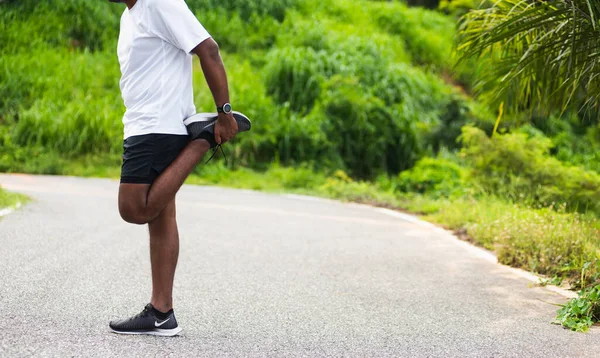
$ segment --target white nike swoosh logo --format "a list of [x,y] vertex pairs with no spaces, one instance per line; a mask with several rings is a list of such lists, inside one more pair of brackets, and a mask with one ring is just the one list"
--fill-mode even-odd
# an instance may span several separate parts
[[157,321],[155,321],[155,327],[159,327],[163,325],[168,321],[171,319],[169,318],[164,321],[160,323]]

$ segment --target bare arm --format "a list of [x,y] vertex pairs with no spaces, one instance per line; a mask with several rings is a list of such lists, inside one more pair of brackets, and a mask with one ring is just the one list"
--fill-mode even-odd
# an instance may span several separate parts
[[[228,83],[226,72],[217,44],[211,37],[201,43],[191,51],[198,56],[200,60],[202,69],[209,87],[213,96],[216,105],[220,106],[230,102]],[[234,137],[238,130],[237,123],[231,114],[227,115],[223,113],[219,113],[219,118],[215,127],[215,139],[218,144],[224,143]]]
[[221,106],[226,103],[229,103],[229,94],[227,76],[220,54],[218,45],[212,38],[208,38],[191,51],[198,56],[200,60],[202,69],[204,73],[207,83],[212,93],[217,106]]

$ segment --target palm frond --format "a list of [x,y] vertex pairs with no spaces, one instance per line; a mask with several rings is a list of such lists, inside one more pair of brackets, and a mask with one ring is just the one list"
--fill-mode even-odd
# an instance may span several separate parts
[[600,2],[595,0],[499,0],[492,8],[470,11],[460,21],[456,50],[461,59],[477,57],[481,66],[475,86],[475,90],[492,101],[505,103],[508,108],[514,110],[535,108],[539,110],[564,109],[570,104],[598,108],[600,101],[600,25]]

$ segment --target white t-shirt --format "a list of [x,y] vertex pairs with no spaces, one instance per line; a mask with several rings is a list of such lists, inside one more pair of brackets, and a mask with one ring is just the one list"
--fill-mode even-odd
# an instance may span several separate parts
[[120,83],[121,90],[126,109],[123,119],[125,139],[131,136],[153,133],[186,135],[187,131],[182,121],[196,112],[193,99],[192,76],[192,57],[190,53],[198,44],[211,37],[189,9],[184,0],[138,0],[133,8],[125,10],[121,18],[121,25],[118,46],[118,54],[122,76]]

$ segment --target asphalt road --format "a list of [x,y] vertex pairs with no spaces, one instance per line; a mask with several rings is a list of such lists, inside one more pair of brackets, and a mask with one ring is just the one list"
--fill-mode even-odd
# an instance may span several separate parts
[[600,356],[600,330],[596,328],[587,334],[574,333],[551,324],[557,307],[546,302],[562,303],[565,298],[542,287],[531,287],[531,283],[503,266],[497,265],[459,241],[432,228],[395,217],[370,207],[296,197],[208,187],[185,186],[178,196],[178,217],[181,239],[181,251],[175,286],[175,310],[184,334],[175,338],[118,335],[108,332],[108,320],[138,313],[149,300],[150,276],[146,228],[122,223],[116,208],[117,180],[0,175],[0,186],[30,195],[35,201],[0,220],[0,357],[45,356],[107,357],[111,356],[236,357],[594,357]]

